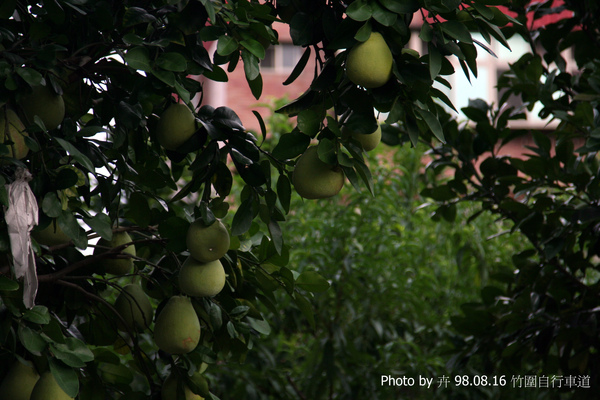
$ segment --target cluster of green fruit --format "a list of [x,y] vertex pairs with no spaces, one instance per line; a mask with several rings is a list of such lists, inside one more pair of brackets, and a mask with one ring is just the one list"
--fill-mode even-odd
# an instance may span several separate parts
[[7,106],[3,107],[0,111],[0,143],[8,145],[9,152],[8,156],[18,159],[22,159],[26,157],[29,151],[26,140],[29,135],[26,130],[26,127],[23,121],[28,124],[33,124],[36,122],[35,117],[37,116],[47,130],[51,130],[57,128],[61,123],[65,116],[65,104],[62,96],[56,94],[49,86],[34,86],[31,91],[18,98],[17,103],[19,113]]
[[45,371],[40,376],[33,366],[19,361],[15,361],[0,385],[0,400],[72,400],[72,398],[66,394],[58,384],[50,371]]
[[[40,375],[30,363],[26,364],[20,361],[15,361],[0,384],[0,400],[73,400],[58,384],[51,371],[45,371]],[[164,380],[161,390],[161,396],[162,400],[173,400],[178,399],[178,385],[182,384],[183,392],[186,400],[202,400],[205,398],[194,393],[185,383],[183,379],[172,373]],[[203,364],[193,375],[190,379],[201,386],[204,391],[208,391],[205,380],[202,376],[207,364]]]
[[223,266],[219,259],[224,256],[229,248],[230,242],[229,233],[221,221],[217,220],[207,227],[202,220],[198,219],[191,224],[188,230],[186,240],[190,255],[183,264],[179,272],[179,287],[182,295],[171,297],[157,317],[154,330],[155,341],[160,349],[172,354],[183,354],[194,350],[200,340],[200,323],[189,296],[194,297],[211,297],[217,295],[224,288],[226,276]]
[[[201,331],[200,323],[190,297],[209,297],[217,295],[224,287],[226,279],[225,269],[219,259],[228,251],[230,244],[230,236],[224,224],[218,220],[207,227],[200,218],[189,225],[186,242],[190,255],[183,264],[179,272],[179,287],[182,294],[170,297],[157,316],[154,326],[154,340],[159,349],[171,354],[184,354],[194,350],[199,343]],[[133,332],[149,329],[153,320],[154,310],[149,298],[140,284],[132,283],[123,287],[114,304],[114,308],[120,316],[119,327],[122,331]],[[124,231],[116,231],[111,241],[100,238],[93,256],[99,256],[118,247],[123,249],[112,258],[104,257],[95,263],[99,272],[117,275],[124,275],[131,272],[136,251],[130,235]],[[53,245],[68,242],[68,238],[57,225],[52,224],[47,228],[37,233],[37,239],[41,244]],[[176,377],[171,375],[163,384],[163,400],[174,399],[178,383]],[[183,385],[186,399],[198,400],[203,398],[193,393],[188,386]],[[121,257],[124,253],[129,257]]]
[[[354,83],[368,89],[381,87],[389,80],[392,74],[393,56],[382,35],[374,31],[367,40],[356,45],[349,50],[346,62],[346,76]],[[321,160],[318,155],[317,146],[311,146],[298,158],[292,177],[292,181],[297,192],[302,197],[308,199],[320,199],[334,196],[339,193],[345,181],[343,171],[339,165],[331,165]],[[342,137],[346,140],[352,138],[360,143],[364,151],[371,151],[380,143],[382,135],[381,127],[378,123],[377,129],[373,132],[365,134],[354,131],[343,125],[342,130]]]

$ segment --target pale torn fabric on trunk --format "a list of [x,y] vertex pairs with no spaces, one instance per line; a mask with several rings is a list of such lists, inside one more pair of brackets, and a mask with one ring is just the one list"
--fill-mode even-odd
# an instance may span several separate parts
[[23,168],[19,168],[16,172],[16,180],[6,186],[8,194],[8,207],[5,207],[5,218],[7,223],[13,261],[13,267],[16,278],[23,278],[24,289],[23,294],[23,300],[26,307],[30,308],[34,307],[38,284],[35,257],[31,241],[31,231],[38,223],[38,208],[36,199],[31,190],[28,183],[32,178],[31,172]]

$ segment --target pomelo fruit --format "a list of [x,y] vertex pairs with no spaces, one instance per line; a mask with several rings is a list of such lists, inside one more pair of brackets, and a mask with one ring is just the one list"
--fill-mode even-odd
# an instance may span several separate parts
[[196,131],[196,126],[195,117],[191,110],[184,104],[178,103],[174,103],[167,108],[161,115],[160,119],[156,127],[156,138],[161,146],[168,150],[175,150],[185,143],[189,139],[191,138]]
[[0,400],[29,400],[34,386],[37,382],[39,378],[39,375],[31,365],[27,365],[19,361],[15,361],[0,384]]
[[342,134],[350,136],[357,140],[361,143],[362,148],[366,151],[370,151],[377,147],[381,140],[382,134],[381,127],[378,123],[377,129],[373,132],[369,134],[365,134],[349,130],[350,129],[342,129]]
[[[170,374],[165,380],[161,389],[161,400],[179,400],[177,396],[177,389],[179,380],[174,374]],[[192,391],[185,383],[186,382],[181,382],[183,386],[182,386],[185,397],[185,400],[204,400],[204,397],[194,393]]]
[[67,243],[72,239],[66,235],[54,220],[47,226],[43,229],[39,230],[33,230],[32,235],[38,243],[48,246],[53,246],[61,244]]
[[206,263],[217,260],[225,255],[229,248],[230,244],[230,237],[227,229],[221,221],[217,220],[210,225],[206,226],[200,218],[191,223],[188,229],[186,239],[186,244],[191,255],[195,259],[201,262]]
[[154,338],[157,345],[160,349],[168,353],[175,354],[183,354],[188,353],[195,349],[199,342],[201,329],[198,317],[189,297],[183,296],[173,296],[167,302],[158,315],[154,328]]
[[392,72],[393,56],[382,35],[377,32],[372,32],[369,38],[365,41],[357,44],[349,50],[346,62],[346,73],[349,79],[356,84],[368,88],[376,88],[384,85],[390,79]]
[[344,175],[341,169],[337,166],[333,166],[326,163],[319,159],[317,151],[317,146],[312,146],[307,149],[299,158],[293,171],[292,180],[294,186],[298,194],[302,197],[308,199],[319,199],[331,197],[339,193],[344,183]]
[[33,388],[31,395],[30,400],[73,400],[73,398],[67,395],[63,390],[58,384],[55,379],[53,375],[50,371],[47,371],[42,374],[37,382]]
[[[127,257],[129,258],[105,258],[100,261],[100,263],[104,268],[105,272],[116,275],[123,275],[131,271],[133,267],[133,258]],[[104,247],[114,248],[131,242],[132,240],[130,236],[127,232],[114,232],[111,242],[101,238],[96,245],[103,247],[97,247],[94,251],[94,256],[108,251]],[[136,251],[135,246],[132,244],[123,249],[122,253],[134,256],[136,255]]]
[[218,260],[211,261],[207,263],[203,263],[198,261],[192,257],[188,257],[182,266],[179,272],[179,286],[181,291],[189,296],[200,297],[211,297],[217,295],[224,287],[226,279],[226,275],[222,263]]
[[139,284],[129,284],[124,286],[122,291],[117,298],[115,302],[114,307],[119,313],[123,319],[127,323],[127,327],[131,330],[139,329],[143,330],[149,327],[152,321],[153,315],[153,308],[148,297]]
[[26,121],[30,124],[34,124],[34,117],[37,115],[43,122],[47,130],[52,130],[58,127],[65,117],[65,105],[62,96],[55,93],[50,87],[39,85],[33,87],[32,92],[24,94],[18,101]]
[[0,143],[5,143],[9,141],[14,142],[8,146],[9,152],[8,156],[18,159],[22,159],[27,156],[29,149],[25,142],[25,137],[30,135],[25,130],[25,126],[14,111],[5,107],[4,109],[0,110]]

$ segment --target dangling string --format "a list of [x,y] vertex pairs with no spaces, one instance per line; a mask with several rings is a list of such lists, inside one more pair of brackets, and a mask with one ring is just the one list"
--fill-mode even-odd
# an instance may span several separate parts
[[5,218],[7,222],[13,260],[13,267],[16,278],[23,278],[24,287],[23,298],[24,303],[27,308],[33,308],[38,286],[35,258],[30,235],[31,231],[38,223],[38,208],[36,199],[31,190],[28,183],[32,179],[32,175],[27,169],[19,168],[15,174],[16,178],[15,181],[7,185],[8,199],[9,204],[5,211]]

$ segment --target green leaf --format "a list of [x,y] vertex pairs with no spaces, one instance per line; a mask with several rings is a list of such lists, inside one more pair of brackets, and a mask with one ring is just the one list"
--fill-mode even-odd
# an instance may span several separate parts
[[398,14],[412,14],[416,12],[420,7],[418,0],[404,0],[400,1],[396,0],[379,0],[379,4],[380,3],[389,10],[394,12]]
[[212,0],[200,0],[200,1],[205,8],[209,18],[212,22],[216,20],[216,11],[217,11],[214,4]]
[[167,240],[165,247],[167,249],[176,252],[184,251],[187,247],[186,242],[187,231],[189,227],[190,223],[186,220],[182,218],[173,216],[166,219],[159,224],[158,231],[162,238]]
[[0,275],[0,291],[15,291],[19,289],[19,283],[15,281],[14,281],[7,277],[3,275]]
[[26,311],[23,315],[23,319],[38,324],[42,324],[44,325],[50,323],[51,317],[47,307],[41,305],[37,305],[32,308]]
[[78,358],[84,362],[90,362],[94,360],[94,355],[84,342],[76,338],[72,337],[66,337],[65,342],[66,348],[73,354],[77,356]]
[[275,112],[287,115],[291,117],[297,115],[301,111],[310,107],[313,103],[316,97],[316,92],[312,90],[309,90],[303,94],[299,97],[291,102],[275,110]]
[[383,26],[391,26],[395,24],[398,16],[396,13],[391,12],[386,9],[382,7],[376,2],[371,4],[373,11],[372,17]]
[[443,143],[445,143],[444,133],[441,125],[439,121],[435,115],[429,111],[420,108],[416,108],[417,113],[418,113],[428,126],[436,138]]
[[116,384],[121,385],[129,385],[134,378],[131,368],[125,365],[119,364],[117,365],[103,362],[98,364],[98,371],[103,380],[107,383],[112,385]]
[[483,29],[488,28],[485,32],[490,34],[497,40],[505,47],[509,50],[512,50],[502,31],[496,26],[488,21],[484,19],[479,19],[480,25],[480,29],[483,33]]
[[310,292],[314,292],[315,293],[319,292],[323,292],[329,289],[330,285],[328,281],[318,273],[314,271],[305,271],[300,274],[296,280],[296,285],[301,288]]
[[259,320],[248,316],[247,320],[251,328],[264,335],[269,335],[271,332],[271,328],[268,322],[268,321],[263,320]]
[[246,78],[248,82],[255,80],[259,76],[260,72],[259,59],[253,54],[246,50],[242,50],[241,54],[244,65],[244,70]]
[[358,175],[362,180],[367,187],[371,194],[374,195],[374,189],[372,175],[367,165],[363,162],[357,159],[353,159],[354,169]]
[[435,79],[439,74],[441,70],[442,66],[442,56],[440,52],[437,47],[431,42],[428,43],[429,64],[429,68],[431,79]]
[[112,230],[112,223],[109,216],[103,213],[99,213],[94,216],[90,218],[84,218],[84,222],[95,232],[101,236],[104,239],[108,241],[112,240],[113,231]]
[[217,44],[217,53],[222,56],[227,56],[231,54],[238,49],[239,45],[236,39],[230,36],[223,35],[218,38]]
[[276,220],[275,221],[272,217],[268,224],[268,228],[274,246],[278,254],[281,254],[283,245],[283,234],[281,228]]
[[419,38],[425,42],[431,42],[434,36],[434,31],[432,27],[429,23],[425,22],[424,22],[422,26],[419,34]]
[[265,49],[261,43],[253,39],[249,38],[246,39],[241,41],[240,45],[246,49],[255,56],[259,59],[261,59],[261,60],[265,58]]
[[228,80],[228,76],[224,69],[217,65],[214,65],[212,71],[208,70],[203,73],[204,76],[209,79],[218,82],[227,82]]
[[94,172],[95,168],[89,158],[82,153],[71,143],[61,138],[55,137],[53,138],[59,143],[62,148],[66,151],[80,164],[90,172]]
[[371,18],[373,14],[373,10],[371,4],[366,0],[356,0],[350,4],[346,10],[346,14],[352,19],[356,21],[365,21]]
[[267,129],[264,120],[259,112],[255,110],[252,110],[252,112],[256,118],[259,124],[260,129],[262,138],[263,138],[263,143],[265,139],[266,141],[267,133]]
[[124,43],[132,45],[141,45],[145,42],[144,41],[139,35],[133,33],[129,33],[124,35],[122,39]]
[[412,114],[408,114],[410,115],[406,115],[406,121],[405,121],[410,141],[413,146],[413,147],[417,147],[418,143],[419,133],[419,129],[416,121]]
[[291,184],[289,179],[286,175],[282,174],[278,177],[277,186],[277,194],[282,207],[287,214],[290,210],[291,196]]
[[152,68],[150,64],[150,58],[148,49],[142,46],[138,46],[128,50],[124,57],[125,62],[132,68],[137,70],[141,70],[147,72],[151,72]]
[[272,152],[273,157],[282,160],[292,159],[302,154],[307,149],[310,144],[310,137],[297,130],[293,130],[292,132],[282,135]]
[[309,60],[312,53],[311,47],[306,47],[305,51],[292,71],[290,75],[283,83],[283,85],[288,85],[295,81],[301,74],[306,66]]
[[231,232],[232,236],[240,235],[248,231],[252,224],[252,220],[254,219],[253,202],[253,197],[249,197],[243,201],[233,217],[232,224]]
[[363,25],[361,28],[360,27],[353,38],[360,42],[364,42],[368,40],[371,35],[372,31],[372,25],[370,20],[367,20]]
[[42,75],[37,71],[31,68],[26,67],[22,67],[16,69],[17,74],[31,86],[35,86],[42,85],[45,81]]
[[64,189],[70,188],[76,185],[79,181],[79,177],[75,171],[69,168],[63,168],[59,170],[55,180],[55,188],[59,190]]
[[309,301],[302,295],[296,292],[293,297],[294,302],[303,314],[308,321],[310,326],[314,330],[316,326],[313,307]]
[[57,221],[60,228],[66,235],[72,239],[76,247],[81,249],[85,249],[88,243],[87,236],[84,231],[78,223],[77,220],[70,210],[65,210],[57,217]]
[[308,136],[313,137],[320,131],[322,120],[321,114],[311,109],[300,111],[297,118],[298,129],[303,133]]
[[289,269],[285,267],[281,267],[279,270],[280,279],[283,283],[288,293],[290,294],[294,293],[295,283],[293,272]]
[[42,211],[48,216],[53,218],[57,218],[62,212],[62,205],[55,192],[47,192],[42,201]]
[[314,31],[315,25],[312,19],[312,16],[304,12],[297,12],[293,17],[290,23],[290,35],[292,39],[293,44],[297,46],[305,46],[310,45],[313,41]]
[[472,38],[470,32],[466,26],[462,23],[458,21],[452,21],[447,21],[440,24],[442,31],[446,33],[451,37],[462,42],[469,43],[473,43]]
[[40,356],[42,352],[46,349],[47,343],[42,337],[39,333],[24,325],[19,325],[18,332],[18,336],[21,343],[28,351],[35,355]]
[[56,343],[49,343],[50,350],[55,358],[61,361],[70,367],[77,368],[83,368],[86,364],[75,354],[70,350],[66,344]]
[[133,26],[139,24],[146,23],[150,23],[156,21],[156,17],[155,17],[143,8],[139,7],[128,7],[125,11],[123,18],[123,25],[127,27]]
[[255,79],[248,81],[248,84],[254,97],[254,98],[258,100],[261,96],[263,88],[263,83],[262,76],[263,75],[259,74],[258,75]]
[[174,74],[172,71],[160,70],[152,70],[151,72],[153,76],[154,76],[166,84],[171,87],[174,87],[176,83],[176,79]]
[[477,63],[476,59],[477,57],[477,51],[474,45],[463,42],[460,42],[459,45],[460,48],[465,57],[465,61],[473,74],[476,78],[478,76]]
[[181,72],[186,71],[187,67],[187,61],[185,57],[181,54],[176,52],[167,52],[160,55],[156,61],[156,66],[157,66],[168,71]]
[[126,217],[132,220],[142,227],[146,228],[149,224],[151,219],[151,211],[146,196],[139,192],[135,192],[130,195],[126,210]]
[[494,13],[493,9],[477,2],[473,2],[473,6],[478,13],[485,18],[489,20],[493,19],[495,14]]
[[336,146],[334,142],[328,138],[323,138],[319,141],[318,146],[317,153],[320,160],[330,165],[334,165],[337,163]]

